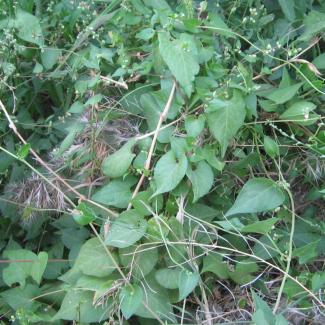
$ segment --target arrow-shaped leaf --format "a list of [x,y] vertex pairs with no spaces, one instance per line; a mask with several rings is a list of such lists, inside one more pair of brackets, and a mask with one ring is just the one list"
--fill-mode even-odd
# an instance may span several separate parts
[[236,214],[241,213],[248,213],[265,212],[275,208],[282,204],[285,198],[283,193],[273,181],[265,178],[256,178],[250,180],[247,182],[238,196],[234,204],[231,208],[226,214],[226,217]]

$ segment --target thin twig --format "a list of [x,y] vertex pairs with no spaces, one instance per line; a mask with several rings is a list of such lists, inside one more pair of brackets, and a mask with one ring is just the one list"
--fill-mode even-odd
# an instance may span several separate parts
[[128,85],[124,82],[123,83],[116,81],[115,80],[104,76],[101,76],[99,77],[107,81],[114,83],[119,86],[125,89],[128,89]]
[[[176,80],[175,80],[168,100],[164,110],[160,115],[160,117],[155,131],[154,134],[153,140],[148,154],[148,157],[145,164],[144,169],[148,171],[150,168],[151,160],[154,150],[158,135],[163,121],[166,117],[168,113],[174,94],[176,87]],[[144,180],[145,176],[145,174],[143,173],[132,196],[133,199],[137,194]],[[128,211],[132,207],[132,203],[129,203],[128,207]]]

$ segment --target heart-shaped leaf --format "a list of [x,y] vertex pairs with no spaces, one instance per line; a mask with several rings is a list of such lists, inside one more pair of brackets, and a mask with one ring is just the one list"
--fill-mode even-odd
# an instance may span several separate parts
[[204,128],[205,120],[203,115],[199,115],[196,119],[196,117],[192,115],[190,115],[186,118],[185,123],[185,128],[188,135],[188,136],[196,138],[196,137],[200,135]]
[[154,178],[157,188],[155,192],[152,197],[158,195],[158,194],[167,192],[172,190],[178,185],[185,175],[187,168],[188,163],[186,157],[184,153],[180,154],[179,159],[176,159],[175,155],[174,150],[170,150],[169,152],[160,158],[156,165],[154,173]]
[[141,287],[135,284],[134,283],[133,288],[131,286],[127,286],[123,288],[120,294],[121,305],[120,307],[122,312],[125,319],[129,319],[139,307],[140,307],[143,295],[143,292]]
[[200,279],[200,274],[197,272],[191,272],[185,269],[183,269],[180,274],[179,277],[179,300],[183,300],[184,299],[194,290]]

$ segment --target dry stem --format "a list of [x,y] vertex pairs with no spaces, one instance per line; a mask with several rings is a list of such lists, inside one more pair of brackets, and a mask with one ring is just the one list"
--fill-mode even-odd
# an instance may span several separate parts
[[[168,113],[174,94],[176,87],[176,82],[174,79],[174,84],[171,91],[170,95],[164,110],[160,115],[160,117],[155,131],[154,134],[153,140],[148,154],[148,157],[145,164],[144,170],[149,170],[150,168],[151,160],[154,150],[158,135],[163,121],[166,117]],[[137,195],[145,177],[145,174],[143,173],[132,196],[133,199],[136,195]],[[131,202],[128,206],[128,210],[132,208],[132,204]]]
[[101,76],[99,77],[110,82],[114,83],[119,86],[125,89],[128,89],[128,85],[124,82],[122,83],[114,80],[110,78],[103,76]]

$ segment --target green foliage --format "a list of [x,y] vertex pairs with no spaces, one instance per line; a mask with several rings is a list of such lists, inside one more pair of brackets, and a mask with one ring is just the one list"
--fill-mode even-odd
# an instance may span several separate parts
[[[239,1],[143,0],[72,1],[68,0],[40,1],[1,1],[0,28],[0,88],[1,92],[0,129],[0,246],[1,250],[0,279],[0,307],[3,320],[19,324],[111,323],[128,324],[159,324],[213,323],[216,314],[229,322],[286,325],[292,308],[301,308],[298,313],[323,321],[325,277],[320,258],[325,249],[324,196],[325,147],[324,112],[324,58],[325,6],[322,1],[273,1],[243,0]],[[235,302],[232,308],[222,297],[230,293]],[[250,287],[245,296],[240,286]]]
[[129,286],[124,287],[121,292],[120,294],[121,304],[121,310],[125,319],[129,319],[140,306],[142,301],[143,293],[142,288],[137,285],[133,285],[133,289]]

